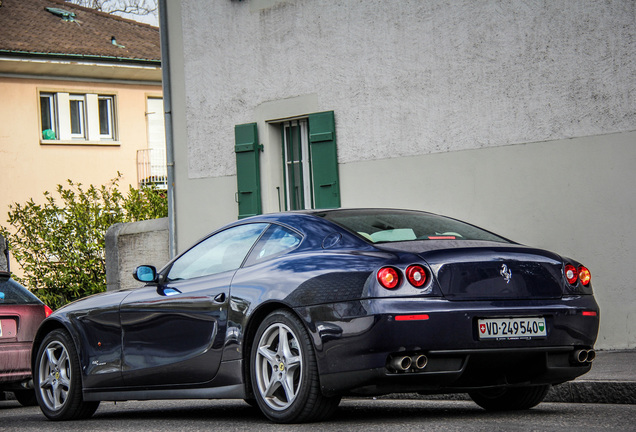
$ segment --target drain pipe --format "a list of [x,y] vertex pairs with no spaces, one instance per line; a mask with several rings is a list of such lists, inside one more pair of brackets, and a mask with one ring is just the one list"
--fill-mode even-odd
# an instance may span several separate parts
[[161,47],[161,57],[162,77],[165,129],[166,148],[168,208],[169,238],[169,246],[170,258],[176,257],[176,234],[175,211],[175,193],[174,156],[172,113],[171,80],[170,79],[170,55],[168,33],[168,17],[167,0],[159,0],[159,24]]

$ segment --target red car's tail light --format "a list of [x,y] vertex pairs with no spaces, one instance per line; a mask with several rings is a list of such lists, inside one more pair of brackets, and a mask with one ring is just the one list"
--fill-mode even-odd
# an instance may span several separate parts
[[391,267],[384,267],[378,271],[377,276],[378,281],[384,288],[389,289],[393,289],[397,287],[399,283],[400,279],[397,270]]
[[578,277],[580,281],[584,286],[588,286],[590,284],[591,278],[591,274],[589,270],[584,266],[579,266],[578,271]]
[[426,270],[422,266],[418,265],[410,265],[406,270],[406,275],[407,279],[411,285],[418,288],[423,286],[427,283],[428,279]]
[[576,267],[568,263],[565,267],[565,275],[567,280],[569,284],[573,285],[577,283],[578,277],[578,273]]
[[49,317],[53,312],[53,311],[49,306],[45,305],[44,304],[45,317]]

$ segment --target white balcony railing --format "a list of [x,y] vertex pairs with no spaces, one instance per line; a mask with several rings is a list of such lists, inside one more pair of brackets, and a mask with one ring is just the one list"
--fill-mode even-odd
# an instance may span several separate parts
[[167,189],[167,167],[165,150],[161,149],[144,149],[137,151],[137,177],[139,187],[153,185],[160,189]]

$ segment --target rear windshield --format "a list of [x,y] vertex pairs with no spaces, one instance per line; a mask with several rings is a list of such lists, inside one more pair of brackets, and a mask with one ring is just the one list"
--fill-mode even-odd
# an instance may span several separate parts
[[318,215],[335,223],[373,243],[379,243],[421,240],[479,240],[510,243],[506,239],[472,225],[446,217],[423,212],[403,210],[336,210]]
[[37,297],[21,285],[13,280],[11,279],[2,278],[0,281],[0,305],[5,304],[38,304],[42,303]]

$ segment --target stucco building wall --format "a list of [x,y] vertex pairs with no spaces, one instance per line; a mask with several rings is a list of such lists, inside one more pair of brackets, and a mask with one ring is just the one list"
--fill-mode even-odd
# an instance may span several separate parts
[[[106,184],[120,172],[122,176],[120,183],[121,189],[127,190],[129,184],[137,186],[136,151],[148,147],[145,112],[147,96],[162,97],[162,85],[132,85],[92,82],[33,79],[14,77],[0,77],[0,157],[2,168],[0,178],[0,223],[6,226],[8,206],[15,202],[22,203],[32,198],[37,202],[43,201],[43,191],[54,192],[57,184],[66,184],[67,178],[86,186]],[[116,94],[116,124],[118,140],[98,145],[49,143],[42,141],[39,123],[39,90],[75,92],[81,93],[96,92]]]
[[184,0],[178,5],[168,4],[174,111],[177,246],[180,250],[210,230],[237,217],[233,130],[236,124],[257,122],[262,145],[261,174],[264,212],[278,211],[274,194],[278,185],[271,169],[280,158],[280,145],[268,128],[268,120],[328,110],[335,112],[342,206],[406,207],[434,211],[470,221],[528,245],[544,247],[582,261],[592,269],[596,294],[602,309],[598,348],[635,348],[636,336],[632,325],[636,291],[633,283],[623,276],[625,263],[636,262],[636,229],[631,220],[636,208],[635,178],[636,148],[636,3],[630,0],[529,2],[355,1],[252,0],[248,2],[209,2]]
[[209,142],[232,143],[234,124],[254,121],[254,108],[269,101],[316,94],[322,108],[336,111],[338,124],[339,160],[343,163],[542,141],[634,130],[636,123],[636,61],[634,53],[635,3],[630,1],[473,2],[416,1],[292,1],[206,2],[188,0],[182,1],[188,135],[188,173],[191,178],[215,177],[235,174],[234,157],[230,144],[209,146]]

